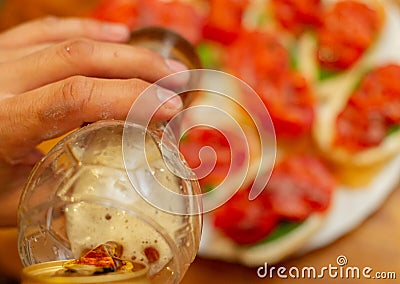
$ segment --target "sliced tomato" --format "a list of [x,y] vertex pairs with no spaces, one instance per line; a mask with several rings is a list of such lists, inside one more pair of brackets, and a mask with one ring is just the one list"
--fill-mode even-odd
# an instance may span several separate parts
[[253,87],[265,104],[272,118],[278,138],[289,137],[295,137],[309,133],[311,129],[311,125],[314,118],[314,97],[307,81],[302,75],[290,69],[290,60],[288,52],[275,34],[254,31],[252,32],[243,32],[234,44],[228,48],[227,66],[230,71]]
[[246,82],[254,88],[259,81],[268,80],[272,81],[290,68],[290,59],[289,54],[279,39],[277,35],[269,32],[254,31],[250,32],[246,31],[242,31],[237,39],[232,45],[227,48],[226,66],[228,70]]
[[363,79],[355,93],[352,95],[351,100],[354,104],[370,111],[380,111],[388,121],[396,123],[400,122],[399,102],[400,98],[400,65],[392,64],[388,64],[376,68],[368,73]]
[[343,147],[351,151],[358,151],[381,144],[392,128],[400,124],[400,80],[400,65],[389,64],[375,69],[366,75],[355,92],[351,96],[342,112],[338,116],[336,123],[337,135],[336,133],[335,144]]
[[148,26],[161,26],[172,30],[180,34],[193,43],[200,42],[202,35],[202,28],[204,24],[204,17],[195,6],[183,1],[177,0],[166,1],[158,0],[104,0],[92,11],[91,16],[98,19],[119,22],[128,25],[131,29]]
[[203,28],[203,37],[206,39],[218,42],[227,45],[231,44],[238,36],[242,28],[242,20],[243,14],[246,8],[249,3],[249,0],[209,0],[209,12],[205,24]]
[[229,238],[235,242],[242,245],[247,244],[253,244],[266,238],[278,224],[278,217],[274,212],[261,197],[251,201],[247,198],[249,193],[248,189],[244,189],[235,194],[228,202],[213,212],[215,227],[220,230]]
[[282,220],[303,221],[314,212],[323,212],[327,210],[331,202],[333,191],[336,185],[336,181],[325,164],[315,156],[305,155],[289,156],[276,165],[266,188],[262,193],[263,197],[269,199],[273,210]]
[[321,22],[321,18],[322,10],[321,0],[304,0],[300,1],[296,0],[271,0],[271,7],[275,17],[282,27],[288,30],[294,34],[299,35],[308,28],[314,28],[319,26]]
[[104,0],[99,2],[99,3],[95,8],[90,14],[91,17],[101,20],[117,22],[122,23],[128,26],[133,29],[137,26],[138,16],[138,0]]
[[298,155],[287,157],[275,166],[269,182],[264,190],[255,200],[249,201],[248,198],[250,187],[239,190],[229,201],[213,212],[214,222],[215,227],[238,244],[252,244],[260,241],[268,237],[281,221],[301,222],[305,220],[313,213],[321,213],[326,211],[330,206],[336,182],[326,165],[317,157],[309,155]]
[[310,133],[315,114],[314,107],[315,100],[307,81],[301,74],[291,71],[287,71],[278,78],[273,81],[268,80],[260,81],[255,89],[265,104],[268,110],[275,128],[275,131],[278,138],[290,138],[308,134]]
[[318,50],[318,59],[323,68],[334,70],[342,70],[350,67],[358,60],[371,45],[375,39],[379,31],[380,25],[380,20],[379,13],[368,5],[359,1],[343,0],[345,1],[338,1],[323,17],[323,23],[318,32],[319,45]]
[[[179,144],[179,148],[186,160],[188,164],[199,178],[199,182],[203,192],[208,191],[218,186],[225,178],[227,176],[230,169],[233,171],[238,167],[242,165],[245,159],[244,152],[234,152],[229,142],[234,143],[240,143],[239,140],[234,141],[235,139],[234,133],[224,130],[223,133],[213,128],[203,127],[196,127],[196,128],[189,130],[181,140]],[[216,155],[201,153],[201,149],[208,146],[212,148]],[[231,138],[227,139],[224,134]]]

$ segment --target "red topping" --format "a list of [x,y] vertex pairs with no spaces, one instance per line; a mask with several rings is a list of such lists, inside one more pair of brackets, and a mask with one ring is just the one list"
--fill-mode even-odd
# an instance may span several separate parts
[[363,55],[365,51],[373,42],[379,30],[380,24],[379,13],[366,4],[356,1],[338,1],[323,17],[323,24],[318,33],[319,42],[318,55],[318,59],[324,68],[335,70],[342,70],[351,66]]
[[[229,141],[232,143],[241,143],[240,139],[237,139],[234,134],[226,130],[222,132],[212,128],[200,127],[196,127],[185,134],[184,138],[180,141],[179,148],[186,160],[188,164],[193,170],[199,178],[199,182],[203,192],[213,189],[223,181],[227,175],[230,168],[234,169],[242,164],[244,160],[244,153],[237,152],[233,152],[236,148],[231,147]],[[200,150],[207,145],[215,151],[216,159],[215,161],[215,156],[208,153],[203,154]],[[208,175],[204,175],[212,169]],[[235,157],[234,161],[231,157]]]
[[271,4],[272,9],[274,13],[275,19],[279,22],[281,26],[290,31],[296,35],[298,35],[308,28],[311,27],[316,27],[320,25],[321,21],[320,17],[322,13],[322,9],[321,0],[272,0]]
[[316,157],[308,155],[301,155],[289,157],[279,163],[274,169],[271,178],[264,191],[253,201],[248,200],[249,188],[242,189],[230,200],[214,212],[214,221],[215,227],[222,231],[225,235],[239,244],[249,244],[257,242],[267,237],[280,221],[303,221],[313,213],[318,212],[324,212],[328,209],[336,182],[325,165]]
[[205,24],[203,28],[203,35],[204,39],[207,39],[222,43],[227,45],[232,43],[238,36],[242,26],[242,18],[244,11],[248,4],[250,0],[209,0],[209,13]]
[[400,117],[399,113],[400,105],[400,66],[396,65],[386,65],[375,69],[365,76],[358,88],[351,96],[345,108],[339,115],[336,122],[337,134],[335,143],[342,146],[351,151],[358,151],[370,147],[377,146],[382,142],[389,132],[389,128],[400,123]]
[[241,190],[235,195],[225,204],[216,210],[214,212],[214,223],[215,227],[221,230],[225,235],[239,244],[251,244],[259,241],[263,239],[274,229],[278,222],[278,217],[268,204],[268,200],[264,200],[263,198],[258,198],[252,201],[248,201],[248,190]]
[[176,0],[167,1],[155,0],[104,0],[97,6],[91,14],[91,16],[98,19],[118,22],[126,24],[132,29],[148,26],[161,26],[172,30],[180,34],[193,43],[200,42],[204,18],[200,15],[192,5]]
[[301,155],[287,158],[278,164],[274,169],[270,180],[263,194],[271,200],[272,208],[277,215],[286,220],[303,221],[314,212],[323,212],[327,210],[330,204],[331,198],[336,182],[326,166],[322,161],[315,157],[310,155]]
[[137,0],[102,0],[91,13],[90,16],[97,19],[102,20],[122,23],[128,26],[132,29],[136,27],[138,19],[139,12],[137,6]]
[[139,26],[161,26],[172,30],[180,34],[192,43],[198,43],[201,39],[202,35],[201,32],[204,20],[202,15],[196,11],[195,7],[186,2],[177,0],[166,1],[156,0],[140,0],[139,3],[140,19]]
[[314,116],[314,99],[308,83],[302,75],[290,69],[290,62],[289,55],[287,51],[274,34],[258,32],[244,32],[234,44],[228,50],[229,55],[227,64],[234,74],[245,81],[254,88],[264,102],[271,116],[278,137],[294,137],[309,133]]

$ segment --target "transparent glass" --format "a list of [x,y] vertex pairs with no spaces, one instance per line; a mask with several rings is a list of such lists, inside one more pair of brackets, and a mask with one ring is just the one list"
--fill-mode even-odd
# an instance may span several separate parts
[[201,63],[193,45],[180,35],[170,30],[160,27],[145,27],[133,31],[127,44],[144,47],[153,51],[161,55],[162,57],[176,60],[181,62],[189,68],[187,69],[197,69],[201,68]]
[[[189,69],[201,69],[202,65],[199,57],[193,45],[183,37],[176,33],[168,29],[161,27],[155,27],[151,26],[134,30],[131,34],[128,44],[143,47],[161,55],[164,58],[172,59],[182,63]],[[190,106],[195,94],[189,92],[179,94],[183,101],[184,107]],[[191,84],[199,78],[192,77],[188,83]]]
[[[123,246],[122,259],[144,262],[148,267],[147,277],[153,283],[179,283],[197,253],[201,231],[201,215],[191,215],[190,212],[201,212],[199,199],[195,197],[201,192],[199,186],[192,172],[185,173],[188,179],[180,178],[173,174],[164,162],[160,147],[176,147],[167,141],[168,137],[160,138],[160,131],[153,131],[138,125],[117,121],[100,121],[81,128],[60,141],[34,168],[24,190],[20,203],[18,214],[19,220],[19,253],[24,266],[28,266],[55,261],[74,259],[81,257],[89,249],[109,241],[115,241]],[[128,171],[137,178],[134,186],[142,186],[151,191],[153,185],[146,182],[154,178],[165,188],[180,194],[193,196],[184,204],[170,204],[171,210],[187,208],[188,215],[176,214],[164,212],[145,201],[133,186],[128,176]],[[122,138],[130,140],[122,149]]]

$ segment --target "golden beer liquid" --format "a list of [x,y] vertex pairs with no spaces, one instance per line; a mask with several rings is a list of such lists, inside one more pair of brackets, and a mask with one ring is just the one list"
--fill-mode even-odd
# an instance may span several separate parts
[[107,284],[107,283],[114,284],[149,284],[152,282],[147,277],[148,267],[144,265],[143,269],[137,271],[126,273],[110,273],[88,276],[60,276],[55,273],[63,268],[63,264],[67,261],[50,261],[52,262],[47,262],[30,266],[23,269],[22,276],[22,284],[34,284],[57,283],[61,283],[82,284],[86,283]]

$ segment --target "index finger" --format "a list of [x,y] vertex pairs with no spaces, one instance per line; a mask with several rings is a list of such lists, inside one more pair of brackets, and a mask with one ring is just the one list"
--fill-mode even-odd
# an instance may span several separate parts
[[121,24],[99,21],[87,18],[61,18],[50,16],[44,18],[24,23],[4,32],[0,34],[0,47],[8,48],[15,47],[19,47],[27,45],[54,42],[65,40],[74,37],[86,37],[94,40],[120,42],[126,41],[130,35],[130,31],[128,27]]
[[[50,84],[17,96],[12,96],[6,99],[0,100],[0,149],[0,157],[12,164],[20,163],[31,152],[34,147],[43,141],[60,136],[78,127],[86,122],[92,122],[105,119],[124,119],[136,99],[151,84],[138,79],[114,80],[74,76],[62,81]],[[182,107],[182,101],[173,92],[158,86],[150,94],[146,95],[144,107],[136,114],[137,122],[146,119],[146,113],[152,113],[156,106],[160,106],[154,115],[154,119],[165,120],[175,115]]]

